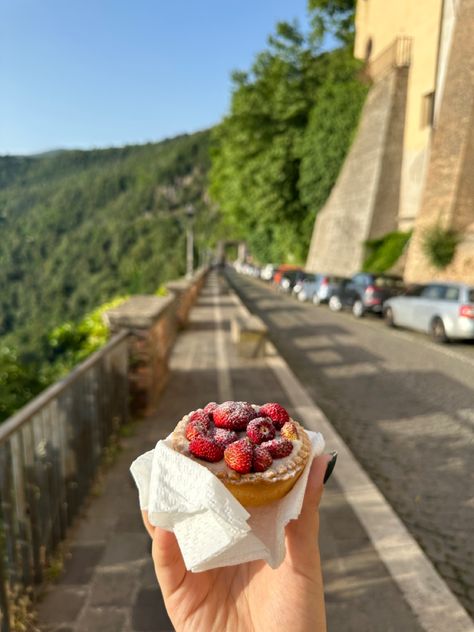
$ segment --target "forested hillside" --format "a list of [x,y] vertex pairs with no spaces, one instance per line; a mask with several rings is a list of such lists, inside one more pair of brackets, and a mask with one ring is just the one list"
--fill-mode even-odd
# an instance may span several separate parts
[[0,334],[2,343],[12,346],[24,356],[31,357],[41,352],[45,336],[56,326],[68,320],[76,321],[88,311],[118,294],[155,291],[162,282],[183,273],[185,258],[184,227],[186,206],[192,203],[197,213],[197,240],[199,246],[207,233],[206,222],[212,220],[204,202],[208,164],[209,132],[203,132],[154,144],[102,150],[56,152],[36,157],[0,157]]

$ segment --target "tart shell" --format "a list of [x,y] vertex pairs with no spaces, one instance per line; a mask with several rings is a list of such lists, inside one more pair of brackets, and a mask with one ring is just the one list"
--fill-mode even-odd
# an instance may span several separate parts
[[[241,504],[246,507],[252,507],[263,506],[280,499],[292,489],[307,464],[311,451],[311,445],[309,437],[303,427],[297,422],[291,419],[296,426],[301,445],[294,457],[285,459],[284,464],[278,465],[279,459],[274,460],[275,468],[261,472],[245,474],[239,474],[226,466],[223,471],[213,472]],[[187,414],[177,425],[172,435],[172,444],[174,449],[197,462],[212,471],[212,465],[201,459],[194,457],[188,450],[189,443],[185,436],[185,431],[188,420]]]

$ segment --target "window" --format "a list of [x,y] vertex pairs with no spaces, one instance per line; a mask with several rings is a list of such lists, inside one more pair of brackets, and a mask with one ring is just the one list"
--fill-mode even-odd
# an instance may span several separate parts
[[448,301],[459,301],[460,291],[458,287],[447,287],[444,299]]
[[433,300],[439,300],[444,298],[445,293],[446,289],[444,286],[436,285],[430,285],[425,287],[421,293],[421,297]]
[[374,279],[374,285],[378,287],[393,288],[404,289],[404,284],[403,279],[398,277],[384,276],[379,276]]
[[468,291],[468,301],[474,303],[474,288],[470,288]]
[[423,95],[422,100],[421,125],[422,128],[427,127],[432,127],[434,120],[434,102],[435,92],[433,91]]

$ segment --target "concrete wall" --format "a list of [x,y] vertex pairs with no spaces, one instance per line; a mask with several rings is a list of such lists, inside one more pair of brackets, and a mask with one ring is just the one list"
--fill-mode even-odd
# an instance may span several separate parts
[[364,242],[396,229],[398,212],[406,93],[408,69],[393,69],[371,88],[363,109],[357,133],[336,184],[326,204],[317,217],[307,262],[307,269],[319,272],[330,272],[346,276],[357,272],[361,267],[365,253]]
[[399,220],[399,227],[404,230],[411,228],[417,215],[420,204],[429,153],[431,127],[422,123],[423,101],[426,95],[435,90],[440,32],[442,16],[442,0],[400,0],[389,2],[385,0],[361,0],[357,3],[356,24],[355,56],[361,59],[366,59],[367,41],[372,40],[370,62],[383,55],[398,36],[407,36],[411,38],[411,58],[406,107],[404,138],[404,148],[401,181]]

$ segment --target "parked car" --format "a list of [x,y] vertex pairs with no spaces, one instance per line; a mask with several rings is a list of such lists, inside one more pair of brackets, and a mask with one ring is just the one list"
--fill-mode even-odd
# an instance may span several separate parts
[[474,339],[474,287],[456,283],[432,283],[422,286],[418,286],[404,295],[389,299],[384,306],[384,312],[385,322],[390,326],[400,326],[427,333],[437,342],[446,342],[452,339]]
[[302,269],[298,266],[290,264],[282,264],[278,266],[273,275],[273,281],[278,287],[279,285],[281,280],[284,273],[293,270],[300,270]]
[[[314,304],[318,304],[328,302],[333,294],[340,290],[344,282],[349,280],[342,277],[331,275],[316,274],[302,281],[301,286],[298,292],[298,299],[302,301],[312,300]],[[295,285],[294,292],[296,289]]]
[[401,277],[393,275],[363,273],[359,273],[352,277],[348,282],[341,285],[340,289],[335,292],[329,301],[329,307],[334,311],[339,311],[346,308],[351,309],[355,317],[361,317],[367,312],[372,312],[382,314],[383,306],[386,300],[404,292],[406,288]]
[[265,264],[261,270],[260,274],[260,278],[266,281],[271,281],[275,272],[277,268],[277,264]]
[[294,284],[292,292],[295,297],[299,296],[299,293],[307,286],[312,284],[316,282],[316,280],[319,275],[312,273],[305,273],[303,277]]
[[295,284],[303,280],[307,274],[303,270],[299,269],[293,270],[288,270],[283,273],[281,277],[279,285],[282,290],[286,292],[291,292]]

